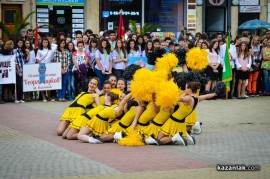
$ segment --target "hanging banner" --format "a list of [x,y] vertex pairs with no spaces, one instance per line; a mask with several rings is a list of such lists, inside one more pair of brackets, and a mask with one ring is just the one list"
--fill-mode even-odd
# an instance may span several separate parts
[[16,75],[15,60],[15,56],[13,55],[9,55],[7,56],[0,56],[0,84],[9,84],[16,83]]
[[23,66],[23,90],[24,92],[31,91],[37,91],[52,90],[61,89],[62,87],[61,63],[42,63],[38,64],[27,64]]

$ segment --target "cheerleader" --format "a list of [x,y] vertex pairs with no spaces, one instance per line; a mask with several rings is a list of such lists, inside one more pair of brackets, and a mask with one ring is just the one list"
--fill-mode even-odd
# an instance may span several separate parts
[[145,110],[142,114],[138,119],[134,119],[134,121],[133,121],[131,126],[126,130],[129,132],[130,132],[134,130],[138,131],[141,130],[150,124],[150,121],[155,117],[157,113],[156,114],[154,107],[155,109],[155,106],[153,102],[150,102],[147,106]]
[[241,44],[240,42],[240,47],[237,55],[236,62],[236,69],[237,67],[236,73],[236,77],[238,80],[238,89],[237,87],[238,93],[238,99],[246,99],[247,97],[245,93],[246,83],[246,82],[249,77],[249,72],[251,65],[251,56],[249,52],[249,50],[246,43],[242,42]]
[[[101,105],[97,106],[96,103],[93,103],[86,107],[91,109],[84,113],[71,122],[68,127],[65,131],[62,136],[64,139],[73,140],[77,140],[77,136],[80,130],[84,125],[85,127],[86,122],[96,115],[97,113],[101,111],[109,105],[105,104],[104,98],[104,96],[103,94],[99,96],[99,100]],[[103,87],[103,91],[105,95],[109,92],[111,91],[112,86],[110,82],[109,81],[105,81]]]
[[60,119],[60,122],[57,128],[57,135],[61,136],[63,133],[68,127],[71,122],[79,116],[84,113],[85,113],[86,107],[86,106],[95,102],[97,105],[101,105],[100,104],[98,96],[99,95],[93,94],[97,88],[97,87],[99,83],[99,79],[95,77],[91,79],[88,85],[88,92],[79,94],[71,104],[65,111]]
[[151,122],[149,126],[148,126],[139,132],[145,137],[145,143],[149,145],[150,144],[155,144],[159,145],[158,141],[153,139],[158,138],[158,134],[161,126],[168,120],[173,111],[174,110],[170,107],[161,107],[159,112],[154,118]]
[[[143,101],[138,101],[137,103],[137,100],[131,99],[131,100],[127,102],[127,111],[123,117],[118,121],[111,126],[101,137],[102,140],[107,142],[111,142],[115,140],[116,142],[124,137],[128,132],[126,129],[130,126],[133,121],[133,120],[137,120],[145,109],[145,103],[141,102]],[[131,93],[126,96],[129,99],[131,97]]]
[[114,74],[110,74],[108,78],[108,81],[110,81],[112,85],[112,89],[116,88],[117,78]]
[[118,78],[117,85],[117,89],[118,89],[123,92],[125,91],[127,85],[126,84],[126,80],[124,78],[120,78],[119,80]]
[[119,96],[118,95],[111,92],[109,92],[109,93],[105,95],[105,102],[108,106],[109,107],[101,111],[90,120],[86,123],[86,124],[80,131],[78,135],[78,139],[84,142],[95,143],[102,143],[101,139],[100,139],[96,137],[95,139],[95,136],[100,136],[107,130],[109,123],[119,116],[123,113],[124,106],[127,102],[127,98],[125,98],[121,101],[119,105],[114,104],[114,102],[118,100]]
[[200,89],[201,86],[199,82],[188,82],[186,85],[186,89],[184,93],[180,96],[179,103],[180,101],[178,110],[174,112],[166,122],[162,126],[158,135],[158,139],[161,145],[162,144],[169,144],[173,142],[180,142],[184,145],[187,146],[187,142],[186,138],[193,143],[195,143],[195,139],[191,136],[187,134],[187,131],[185,122],[185,118],[192,113],[196,106],[197,106],[198,102],[217,96],[217,94],[216,93],[208,94],[196,97],[195,96],[196,92]]

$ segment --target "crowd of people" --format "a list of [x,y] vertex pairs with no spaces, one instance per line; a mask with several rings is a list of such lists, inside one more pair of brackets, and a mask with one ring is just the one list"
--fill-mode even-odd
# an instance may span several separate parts
[[[180,38],[176,39],[176,34],[172,33],[167,37],[160,39],[159,33],[152,33],[141,35],[134,33],[127,29],[125,35],[125,40],[117,40],[117,35],[115,31],[111,30],[99,34],[95,34],[89,29],[84,32],[76,31],[74,41],[71,37],[65,36],[64,32],[59,32],[55,37],[50,34],[46,34],[39,33],[38,46],[35,46],[34,30],[30,29],[22,31],[22,35],[20,39],[4,41],[0,38],[0,55],[16,55],[16,96],[14,96],[14,85],[1,85],[0,103],[9,102],[21,103],[35,99],[43,100],[45,102],[58,100],[59,102],[72,101],[81,92],[86,90],[81,88],[86,84],[85,79],[96,76],[100,80],[98,88],[101,90],[105,81],[110,75],[114,74],[117,79],[121,79],[130,58],[133,57],[147,57],[148,54],[158,49],[165,49],[167,53],[174,53],[180,50],[187,52],[194,47],[205,49],[209,52],[210,65],[204,70],[200,72],[211,79],[204,89],[209,90],[213,88],[217,82],[222,80],[222,75],[224,63],[226,44],[226,38],[222,33],[218,33],[211,39],[204,33],[196,33],[195,36],[181,28]],[[233,98],[244,99],[250,96],[266,96],[270,95],[270,66],[269,62],[270,58],[270,31],[266,31],[266,35],[263,39],[255,35],[244,32],[231,41],[229,53],[233,72],[233,77],[231,83],[231,91],[228,98]],[[23,85],[22,80],[24,64],[43,63],[52,63],[59,62],[62,64],[62,89],[57,91],[47,91],[23,93]],[[190,70],[185,65],[181,65],[182,69],[186,72]]]
[[[39,34],[38,46],[35,46],[33,30],[22,31],[22,37],[18,39],[4,42],[0,38],[0,55],[15,55],[16,63],[16,93],[14,93],[14,84],[0,85],[0,103],[11,102],[22,103],[38,99],[44,102],[56,100],[60,102],[72,101],[61,117],[56,133],[66,139],[78,139],[85,142],[94,143],[99,143],[116,141],[123,145],[154,144],[158,145],[179,142],[186,146],[188,142],[195,145],[195,138],[191,133],[197,134],[201,132],[200,123],[197,119],[195,108],[199,101],[224,96],[220,94],[224,63],[226,52],[226,37],[219,32],[210,40],[206,33],[196,33],[195,36],[181,28],[180,38],[176,39],[176,34],[172,33],[167,37],[160,39],[159,33],[152,33],[141,35],[133,33],[127,28],[124,39],[117,39],[116,31],[110,30],[98,35],[89,30],[84,33],[80,31],[75,31],[75,40],[60,31],[55,38],[50,34]],[[228,98],[246,99],[250,96],[270,96],[270,31],[267,31],[264,38],[244,32],[230,42],[229,54],[232,72],[231,90],[228,94]],[[39,63],[61,62],[62,88],[57,90],[23,93],[23,65]],[[186,54],[193,49],[204,49],[207,53],[207,66],[199,72],[194,73],[192,68],[186,64]],[[127,64],[132,57],[146,57],[155,77],[147,71],[143,71],[147,64],[141,60],[134,66]],[[141,138],[137,141],[123,141],[133,134],[133,130]],[[166,56],[166,62],[156,59],[163,58],[165,54],[174,54],[177,62],[172,62],[174,57]],[[160,67],[165,65],[170,64],[164,76],[163,72],[159,74],[153,71],[163,71]],[[200,84],[200,78],[208,79],[205,84]],[[145,84],[148,79],[152,83]],[[158,83],[163,87],[156,87]],[[173,98],[168,97],[169,93]]]

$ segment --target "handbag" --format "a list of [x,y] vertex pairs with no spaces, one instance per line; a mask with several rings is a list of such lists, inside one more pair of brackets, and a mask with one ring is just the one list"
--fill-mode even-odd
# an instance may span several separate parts
[[259,66],[254,66],[256,65],[252,64],[251,67],[253,70],[254,71],[259,71]]

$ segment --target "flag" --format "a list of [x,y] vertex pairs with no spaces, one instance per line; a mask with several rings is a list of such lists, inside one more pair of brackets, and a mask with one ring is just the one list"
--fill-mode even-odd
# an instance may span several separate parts
[[118,28],[118,36],[117,34],[118,38],[118,39],[122,39],[124,42],[124,32],[125,34],[124,30],[125,31],[124,27],[124,23],[122,13],[122,8],[120,11],[120,16]]
[[39,45],[38,40],[38,24],[36,24],[35,38],[35,48],[38,48]]
[[230,90],[230,82],[232,79],[232,70],[230,62],[230,57],[229,53],[230,43],[231,39],[230,34],[227,36],[226,45],[225,56],[224,61],[223,72],[222,76],[222,80],[226,85],[226,91],[227,91],[226,96],[227,98],[227,94]]

